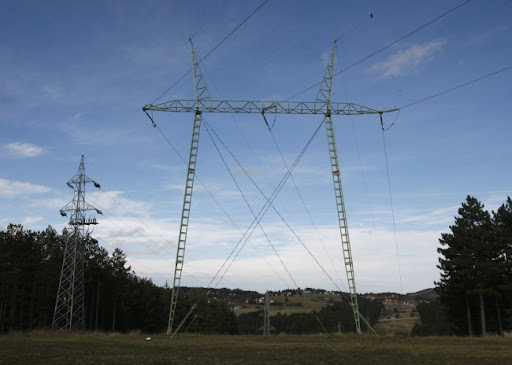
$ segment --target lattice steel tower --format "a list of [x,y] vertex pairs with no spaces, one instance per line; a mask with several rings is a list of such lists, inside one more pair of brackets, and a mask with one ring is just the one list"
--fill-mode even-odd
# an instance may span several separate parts
[[85,185],[88,183],[93,183],[95,187],[100,188],[100,185],[85,175],[84,160],[84,156],[82,155],[77,174],[68,181],[67,185],[74,190],[74,198],[59,211],[62,216],[67,216],[66,211],[70,213],[69,227],[67,236],[62,268],[53,319],[52,329],[70,330],[84,330],[85,318],[84,295],[84,265],[85,241],[90,233],[90,227],[97,224],[96,217],[87,216],[87,211],[94,211],[100,215],[102,212],[85,202]]
[[168,328],[168,334],[171,334],[177,304],[178,292],[183,268],[194,178],[202,117],[203,112],[244,114],[251,113],[265,115],[266,112],[280,114],[323,115],[327,135],[328,149],[335,196],[345,269],[349,285],[350,303],[352,307],[357,332],[361,334],[360,319],[366,320],[359,314],[354,268],[348,230],[348,225],[343,194],[341,177],[334,126],[332,116],[337,115],[351,116],[356,115],[392,113],[398,109],[378,110],[354,103],[331,102],[336,48],[336,41],[333,47],[330,58],[315,101],[294,101],[290,100],[280,101],[228,100],[211,100],[200,67],[200,62],[196,57],[192,42],[190,41],[192,56],[195,96],[195,100],[172,100],[155,105],[151,104],[145,105],[142,109],[147,115],[155,128],[155,123],[148,111],[181,112],[191,112],[195,113],[190,153],[181,222],[175,267],[175,272]]
[[258,329],[261,330],[263,335],[270,335],[270,331],[275,330],[275,329],[270,323],[270,315],[271,317],[270,310],[270,303],[269,292],[267,291],[265,295],[265,306],[263,314],[264,320],[264,324]]

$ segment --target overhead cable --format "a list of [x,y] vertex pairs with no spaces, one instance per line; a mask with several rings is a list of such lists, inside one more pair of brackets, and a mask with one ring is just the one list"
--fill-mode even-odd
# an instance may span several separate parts
[[[214,196],[211,192],[196,173],[196,178],[200,184],[205,190],[219,208],[233,225],[240,233],[243,233],[241,229],[238,225],[223,207],[220,203]],[[174,145],[153,120],[152,121],[153,125],[167,142],[169,146],[170,146],[185,165],[187,165],[187,163],[183,157]],[[255,247],[250,241],[248,242],[254,247]],[[207,286],[211,288],[211,283]],[[272,270],[272,266],[269,265]],[[215,277],[219,274],[217,273]],[[282,279],[282,278],[278,275]]]
[[[216,45],[202,58],[198,61],[198,65],[216,50],[232,35],[243,25],[255,14],[270,0],[265,0],[254,10],[240,23],[232,30]],[[166,90],[158,97],[151,103],[153,104],[157,101],[173,88],[187,76],[193,69],[193,67],[191,67],[175,82]]]
[[390,203],[392,216],[393,228],[395,245],[397,262],[399,276],[401,292],[402,296],[404,294],[403,290],[402,273],[401,275],[400,259],[397,239],[395,218],[393,202],[391,185],[390,180],[389,167],[387,149],[385,137],[385,130],[383,124],[382,114],[381,113],[380,118],[382,132],[383,144],[385,156],[386,167],[388,186]]
[[[247,199],[240,186],[236,180],[233,174],[219,148],[214,139],[211,130],[210,132],[211,126],[204,119],[205,128],[210,138],[222,161],[227,170],[241,195],[246,204],[254,218],[256,219],[256,215],[254,211],[250,205]],[[289,276],[293,283],[297,286],[297,285],[294,279],[278,253],[274,245],[263,228],[263,227],[259,221],[258,225],[276,255]],[[229,259],[236,249],[236,246],[232,251],[219,270],[215,276],[211,281],[212,284],[216,277],[225,265],[229,260]],[[269,263],[267,263],[271,268],[283,282],[286,286],[287,284],[282,278],[273,268]],[[259,253],[256,247],[253,244],[253,248]],[[260,254],[260,255],[266,263],[264,256]],[[217,138],[219,138],[217,134],[215,134]]]
[[435,94],[419,100],[405,105],[399,108],[397,108],[401,110],[409,107],[426,101],[458,89],[469,85],[485,79],[498,74],[507,70],[512,69],[512,65],[510,65],[506,67],[499,70],[478,78],[462,84]]
[[[251,237],[256,227],[257,223],[259,223],[268,210],[279,193],[293,171],[299,162],[323,124],[323,122],[318,125],[318,126],[313,134],[295,160],[269,198],[265,197],[266,201],[253,221],[237,244],[237,248],[242,242],[242,244],[226,270],[219,280],[218,282],[220,282],[225,274],[229,269],[238,256],[250,237]],[[280,216],[282,220],[283,219],[281,215],[275,210]]]
[[[392,46],[401,41],[405,39],[419,31],[446,16],[470,2],[472,0],[466,0],[466,1],[453,8],[433,19],[428,22],[405,35],[398,39],[390,43],[376,51],[334,74],[333,77],[334,77],[350,69],[372,57]],[[321,81],[315,84],[285,100],[286,101],[293,99],[298,96],[320,85]]]
[[[323,120],[318,126],[311,137],[308,141],[291,166],[288,168],[286,173],[270,197],[265,197],[266,201],[262,208],[249,227],[237,244],[235,248],[239,246],[245,238],[245,240],[238,250],[228,267],[218,281],[217,284],[222,280],[224,276],[238,256],[248,240],[252,235],[256,227],[259,223],[270,207],[272,207],[284,223],[305,249],[316,263],[319,266],[329,279],[340,292],[342,291],[335,281],[309,249],[289,224],[279,212],[272,204],[275,199],[290,176],[300,160],[317,134],[320,128],[323,124]],[[249,178],[252,180],[243,167],[239,164]],[[222,144],[223,142],[219,139]]]
[[[307,206],[299,189],[292,174],[289,178],[294,186],[300,200],[308,216],[310,221],[325,252],[334,270],[343,286],[344,285],[338,270],[336,268],[332,259],[331,255],[328,254],[325,244],[321,237],[318,229]],[[282,161],[286,169],[289,169],[285,159],[283,154],[275,137],[272,131],[272,128],[268,128],[269,131],[275,146],[280,155]]]

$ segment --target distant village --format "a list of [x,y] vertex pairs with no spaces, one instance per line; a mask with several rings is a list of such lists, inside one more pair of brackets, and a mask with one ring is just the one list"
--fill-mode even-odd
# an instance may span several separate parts
[[[343,295],[346,294],[338,291],[333,291],[322,289],[307,288],[303,289],[289,289],[274,291],[268,291],[269,301],[269,305],[274,306],[302,306],[302,302],[290,299],[301,297],[305,295],[314,295],[325,296],[325,304],[331,304],[337,301],[343,301]],[[246,291],[238,289],[231,289],[223,288],[221,289],[210,289],[206,290],[210,301],[222,301],[229,305],[235,311],[249,305],[265,305],[265,294],[260,293],[253,291]],[[369,293],[359,294],[358,296],[371,301],[380,301],[385,305],[389,306],[394,305],[407,305],[416,304],[420,302],[429,302],[436,299],[437,295],[433,289],[426,289],[419,292],[406,294],[402,294],[390,292],[378,293]]]

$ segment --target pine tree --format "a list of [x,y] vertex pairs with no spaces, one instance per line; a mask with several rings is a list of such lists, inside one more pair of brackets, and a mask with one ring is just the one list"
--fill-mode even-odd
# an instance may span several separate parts
[[495,297],[496,303],[496,308],[497,320],[499,328],[498,330],[500,334],[503,334],[503,328],[502,313],[503,311],[506,328],[512,328],[512,310],[512,200],[508,196],[507,202],[500,207],[497,212],[493,212],[493,225],[495,238],[498,249],[497,261],[498,270],[496,282],[497,292]]
[[452,233],[444,233],[439,241],[444,248],[438,248],[438,252],[443,256],[439,260],[438,268],[441,269],[441,280],[436,283],[441,302],[445,307],[456,332],[463,332],[468,331],[471,336],[474,324],[472,322],[474,305],[479,308],[480,326],[481,335],[486,335],[485,297],[494,293],[497,275],[496,264],[497,246],[493,238],[493,232],[490,214],[483,209],[484,205],[475,198],[468,196],[458,211],[459,216],[455,218],[455,224],[450,227]]
[[111,291],[113,304],[112,311],[112,331],[114,332],[116,328],[116,321],[117,307],[118,303],[122,297],[128,280],[131,268],[130,266],[126,267],[127,261],[127,257],[125,253],[120,249],[116,248],[113,253],[109,261],[111,269],[112,275],[112,287]]

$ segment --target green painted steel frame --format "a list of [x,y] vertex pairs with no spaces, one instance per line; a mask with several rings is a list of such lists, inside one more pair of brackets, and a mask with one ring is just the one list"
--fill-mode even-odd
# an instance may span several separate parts
[[148,104],[142,108],[144,112],[151,111],[178,112],[194,112],[195,114],[184,198],[176,258],[174,278],[168,327],[167,333],[171,334],[176,308],[184,259],[187,233],[199,140],[200,130],[203,112],[222,113],[257,113],[262,114],[266,112],[280,114],[323,114],[325,123],[335,196],[345,269],[349,286],[351,307],[352,306],[357,333],[361,333],[360,322],[362,317],[359,313],[354,269],[344,200],[334,127],[331,115],[347,115],[380,114],[396,111],[398,109],[378,110],[352,103],[331,102],[336,46],[335,41],[330,59],[316,98],[315,102],[291,101],[257,101],[231,100],[211,100],[193,48],[192,40],[190,42],[192,56],[195,100],[173,100],[156,105]]
[[[199,109],[204,112],[221,113],[255,113],[260,114],[264,112],[283,114],[321,114],[325,115],[327,112],[327,100],[313,102],[297,101],[258,101],[236,100],[204,100],[200,101],[192,100],[172,100],[161,104],[155,105],[148,104],[143,107],[143,111],[185,112],[194,112]],[[354,103],[329,102],[329,108],[331,115],[351,115],[374,114],[396,111],[398,109],[393,109],[380,111]]]
[[[191,205],[199,143],[200,131],[202,120],[202,112],[196,107],[194,119],[186,180],[179,235],[177,251],[176,255],[172,294],[171,295],[171,302],[167,333],[169,335],[171,334],[174,321],[184,261]],[[204,81],[193,46],[191,39],[190,43],[192,58],[194,86],[196,104],[210,99],[209,93]]]
[[325,101],[326,105],[326,110],[324,120],[327,136],[328,148],[337,210],[339,227],[346,274],[349,288],[350,302],[353,312],[357,333],[361,334],[360,321],[360,315],[358,305],[355,276],[346,213],[342,187],[341,175],[338,157],[334,125],[331,116],[331,104],[332,88],[336,47],[336,41],[334,44],[329,65],[328,65],[317,96],[317,102]]

